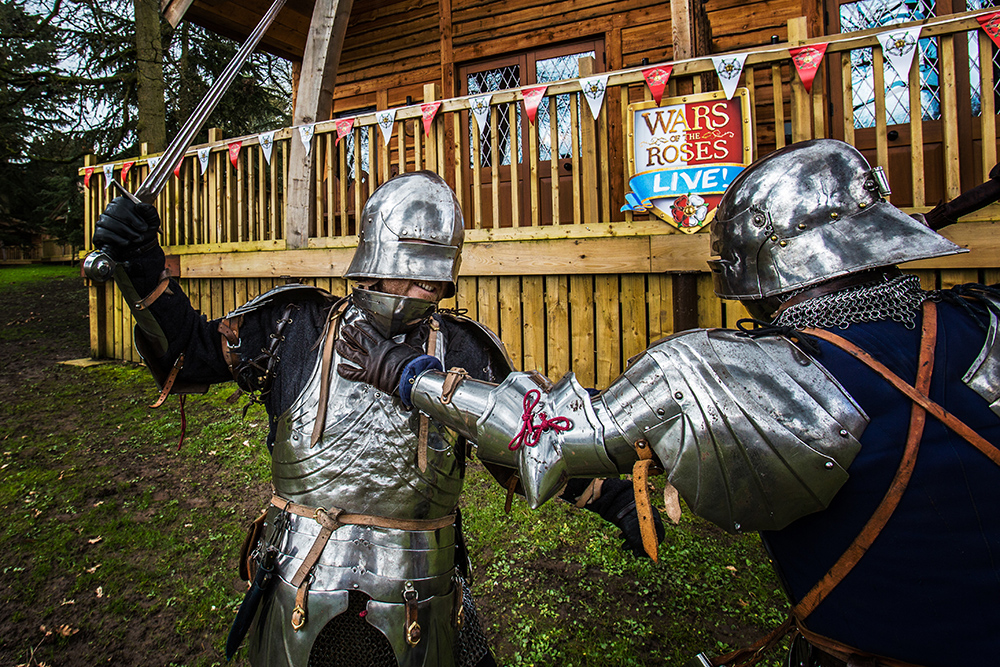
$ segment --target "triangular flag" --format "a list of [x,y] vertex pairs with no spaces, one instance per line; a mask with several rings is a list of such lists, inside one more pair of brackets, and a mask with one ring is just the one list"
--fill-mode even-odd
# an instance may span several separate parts
[[114,179],[114,163],[102,165],[103,171],[105,178],[105,185],[106,189],[110,187]]
[[396,110],[394,109],[376,111],[376,120],[382,132],[384,139],[384,144],[388,146],[393,132]]
[[1000,47],[1000,12],[994,12],[990,14],[977,16],[977,20],[982,28],[998,47]]
[[660,103],[672,70],[672,64],[661,67],[646,68],[642,73],[656,104]]
[[94,167],[86,167],[85,170],[85,176],[84,181],[85,187],[89,187],[90,180],[94,172]]
[[259,143],[263,153],[266,163],[269,164],[271,158],[273,146],[273,140],[275,131],[259,134]]
[[421,111],[422,119],[425,135],[429,135],[432,123],[441,105],[441,101],[435,102],[425,103],[421,105]]
[[908,81],[909,73],[917,47],[921,26],[916,26],[909,28],[890,31],[876,35],[882,47],[885,58],[904,82]]
[[147,165],[150,170],[154,170],[156,166],[160,159],[159,155],[154,157],[147,158]]
[[712,59],[727,99],[732,99],[738,85],[748,53],[741,53],[722,56],[713,56]]
[[538,107],[548,87],[544,85],[521,90],[525,107],[530,124],[534,124],[536,117]]
[[314,132],[314,125],[310,125],[301,126],[298,128],[300,139],[306,151],[307,155],[311,152],[311,142]]
[[208,168],[211,149],[211,147],[205,147],[197,149],[197,154],[200,166],[200,174],[204,175]]
[[123,185],[126,181],[127,176],[130,170],[135,163],[134,161],[127,161],[123,163],[120,179]]
[[811,88],[817,71],[821,63],[827,47],[828,43],[823,43],[791,48],[790,47],[789,52],[801,80],[805,88],[806,92],[811,92]]
[[471,111],[477,122],[481,135],[485,130],[490,108],[490,101],[493,93],[487,93],[487,94],[469,98],[469,103]]
[[336,133],[335,146],[343,138],[351,133],[356,118],[352,117],[351,118],[339,119],[336,122]]
[[235,169],[239,170],[238,160],[242,144],[242,141],[236,141],[228,144],[228,152],[231,163]]
[[583,94],[589,105],[595,120],[597,120],[602,107],[607,85],[608,78],[608,74],[594,76],[580,79],[580,84]]
[[181,157],[178,162],[174,169],[173,173],[174,173],[175,177],[179,178],[180,177],[180,173],[183,162],[183,157]]

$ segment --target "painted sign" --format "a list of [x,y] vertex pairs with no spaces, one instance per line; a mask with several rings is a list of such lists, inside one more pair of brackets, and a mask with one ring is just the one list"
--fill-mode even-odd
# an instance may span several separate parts
[[752,144],[748,90],[740,87],[731,100],[721,91],[665,99],[659,104],[651,101],[629,104],[627,122],[630,178],[626,205],[620,210],[654,214],[684,232],[693,233],[704,227],[713,219],[716,208],[725,189],[752,160]]

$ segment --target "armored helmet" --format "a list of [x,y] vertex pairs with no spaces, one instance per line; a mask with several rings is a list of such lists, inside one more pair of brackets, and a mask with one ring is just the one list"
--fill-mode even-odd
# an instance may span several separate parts
[[717,294],[725,299],[759,300],[850,274],[905,262],[967,252],[886,201],[890,191],[881,167],[873,169],[858,150],[846,143],[828,138],[796,143],[772,153],[748,167],[734,181],[722,196],[711,230],[711,252],[720,258],[709,260]]

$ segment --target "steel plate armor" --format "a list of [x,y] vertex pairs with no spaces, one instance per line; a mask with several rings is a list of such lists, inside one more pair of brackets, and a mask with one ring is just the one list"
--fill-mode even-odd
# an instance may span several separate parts
[[[729,330],[697,330],[666,338],[648,349],[604,392],[592,400],[570,373],[547,392],[528,374],[515,374],[498,386],[464,379],[447,402],[440,400],[445,374],[429,370],[417,378],[412,395],[416,407],[478,443],[480,458],[517,467],[530,504],[536,507],[555,494],[568,478],[630,472],[637,458],[636,443],[647,443],[693,512],[732,532],[779,529],[802,516],[825,508],[846,480],[846,470],[859,450],[858,441],[869,419],[828,371],[784,337],[752,338]],[[512,448],[512,435],[544,413],[545,418],[565,417],[570,427],[540,429],[537,445]],[[529,392],[540,391],[540,402],[532,407]]]
[[[364,618],[387,636],[401,666],[453,665],[456,595],[462,595],[455,578],[454,546],[456,539],[455,527],[418,531],[349,525],[334,530],[314,569],[308,596],[308,621],[298,632],[288,632],[297,593],[290,581],[316,539],[321,526],[313,519],[286,514],[288,528],[274,537],[275,519],[282,513],[273,505],[269,510],[265,538],[278,546],[278,580],[269,610],[257,616],[258,631],[251,631],[251,658],[255,665],[306,665],[315,638],[330,619],[347,609],[349,591],[360,591],[371,597]],[[272,458],[272,477],[276,495],[295,503],[315,507],[338,507],[348,512],[402,519],[436,519],[455,512],[462,486],[461,462],[432,421],[428,425],[428,465],[424,472],[417,467],[413,439],[400,437],[401,432],[416,434],[420,413],[405,410],[399,400],[365,384],[348,381],[331,372],[326,425],[322,439],[313,447],[309,446],[319,402],[322,358],[319,354],[305,388],[280,420]],[[415,647],[406,644],[404,591],[415,590],[422,637]],[[353,307],[342,316],[348,324],[364,315]],[[443,357],[443,339],[439,336],[435,356]],[[335,352],[333,367],[341,360]]]

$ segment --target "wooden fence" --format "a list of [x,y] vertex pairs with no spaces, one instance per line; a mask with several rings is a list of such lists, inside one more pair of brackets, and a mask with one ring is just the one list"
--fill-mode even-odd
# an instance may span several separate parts
[[[652,340],[689,326],[731,326],[746,313],[740,304],[716,299],[706,267],[708,234],[681,234],[654,217],[621,211],[628,180],[624,116],[629,103],[650,97],[639,69],[609,73],[605,103],[594,121],[574,79],[548,85],[549,126],[523,126],[520,90],[499,91],[491,97],[489,142],[481,146],[478,131],[469,132],[469,99],[443,99],[429,134],[424,134],[419,105],[397,109],[391,140],[385,146],[374,113],[357,116],[349,134],[338,140],[335,121],[316,124],[311,146],[317,160],[315,217],[291,222],[283,218],[290,141],[300,141],[296,127],[277,131],[270,161],[264,159],[258,136],[212,141],[210,162],[203,176],[194,146],[159,201],[167,254],[177,255],[182,284],[205,315],[215,319],[252,296],[287,280],[309,281],[342,294],[347,287],[341,277],[357,244],[355,216],[372,190],[394,174],[428,168],[441,174],[458,192],[468,227],[458,294],[444,306],[461,308],[500,334],[517,365],[557,376],[571,369],[588,385],[603,386]],[[815,137],[836,137],[855,144],[890,173],[894,204],[917,213],[981,180],[997,160],[993,45],[970,13],[923,21],[922,35],[935,44],[940,115],[912,112],[906,124],[888,125],[881,50],[874,30],[818,40],[805,39],[804,18],[789,22],[789,43],[750,50],[741,83],[750,91],[754,158],[794,141]],[[943,287],[962,282],[1000,279],[1000,249],[993,230],[1000,208],[990,207],[944,232],[973,253],[914,265],[926,287]],[[91,285],[92,353],[133,360],[128,312],[113,286]],[[869,48],[873,54],[875,122],[873,128],[855,128],[850,53]],[[667,96],[683,96],[720,87],[710,58],[674,63]],[[811,94],[796,77],[787,47],[830,40],[825,61]],[[961,115],[968,89],[969,36],[978,44],[980,113]],[[87,233],[113,193],[95,178],[87,192]],[[909,79],[909,110],[920,110],[922,80],[915,65]],[[288,229],[305,229],[307,248],[287,248]],[[126,179],[129,189],[137,187],[148,167],[141,157]],[[539,161],[539,145],[560,146],[559,158]],[[229,164],[228,143],[242,141],[237,169]],[[425,87],[425,102],[437,98],[435,84]],[[570,105],[560,127],[558,106]]]

